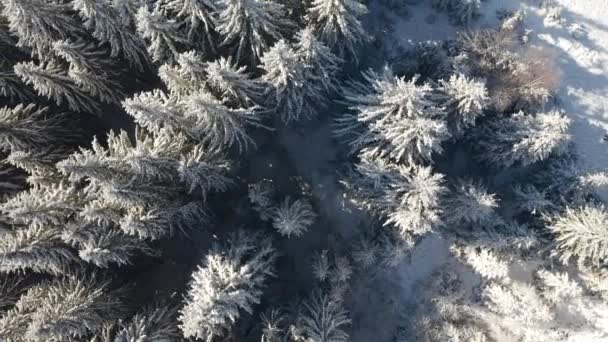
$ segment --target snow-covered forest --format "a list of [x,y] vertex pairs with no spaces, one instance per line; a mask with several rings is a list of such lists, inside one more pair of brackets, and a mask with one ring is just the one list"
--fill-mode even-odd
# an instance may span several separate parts
[[[608,167],[604,136],[600,111],[608,108],[608,44],[608,22],[578,19],[581,0],[568,7],[559,0],[0,0],[0,341],[13,342],[417,342],[608,342]],[[597,9],[608,15],[608,1],[598,0]]]

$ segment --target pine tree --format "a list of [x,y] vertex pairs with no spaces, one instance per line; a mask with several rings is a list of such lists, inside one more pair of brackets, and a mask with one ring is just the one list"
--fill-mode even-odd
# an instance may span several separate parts
[[451,76],[448,81],[441,80],[439,90],[442,99],[441,106],[445,108],[448,114],[448,122],[452,135],[456,137],[461,136],[467,128],[474,126],[477,118],[483,115],[483,110],[487,108],[489,104],[489,97],[485,86],[485,82],[467,78],[464,74],[457,74]]
[[450,17],[457,23],[464,25],[468,25],[472,21],[481,15],[480,12],[481,0],[453,0],[451,4],[450,13]]
[[311,26],[308,26],[297,33],[295,46],[298,57],[303,61],[306,66],[305,74],[309,82],[313,82],[321,84],[326,92],[335,91],[338,81],[336,77],[341,67],[342,60],[332,53],[331,49],[315,37],[314,30]]
[[56,275],[64,274],[79,259],[73,253],[61,240],[61,234],[59,230],[38,225],[31,225],[27,227],[18,229],[10,233],[5,233],[0,241],[0,272],[8,273],[32,271],[39,273],[46,273]]
[[148,53],[152,58],[154,62],[173,61],[179,53],[180,45],[186,44],[187,40],[182,34],[180,30],[179,25],[175,20],[167,18],[163,12],[157,6],[151,11],[144,6],[141,6],[136,15],[137,30],[140,36],[146,40]]
[[98,104],[80,87],[76,83],[76,82],[67,75],[67,71],[56,65],[51,63],[37,65],[32,62],[19,62],[14,67],[15,73],[25,82],[33,87],[40,95],[53,100],[60,106],[65,102],[71,110],[78,111],[85,111],[91,113],[97,113],[99,109]]
[[216,28],[218,32],[224,39],[221,44],[234,46],[236,49],[235,55],[238,62],[245,60],[252,64],[256,63],[273,42],[283,39],[282,32],[293,25],[286,17],[286,12],[284,6],[274,1],[250,0],[220,0],[218,4],[218,22]]
[[566,263],[571,259],[574,259],[582,265],[589,263],[593,265],[600,265],[606,262],[608,255],[608,233],[605,228],[608,221],[608,213],[603,205],[596,205],[590,204],[580,208],[567,208],[563,214],[553,219],[548,228],[555,236],[555,246],[554,255],[558,256],[560,260]]
[[205,68],[207,85],[213,90],[217,98],[220,98],[229,105],[241,107],[248,107],[259,101],[262,91],[261,86],[257,80],[251,78],[246,72],[246,67],[242,66],[240,68],[237,64],[233,63],[231,58],[223,58],[223,57],[211,62],[207,63]]
[[309,8],[306,17],[308,24],[314,27],[316,33],[327,46],[337,51],[337,55],[344,58],[348,55],[356,60],[357,52],[357,47],[369,39],[359,18],[367,13],[367,7],[357,0],[313,0]]
[[452,196],[446,201],[445,206],[446,210],[445,221],[448,226],[471,225],[487,225],[492,226],[496,224],[497,218],[495,213],[495,209],[498,205],[496,195],[488,193],[485,187],[470,181],[461,181],[457,186]]
[[24,337],[37,341],[48,340],[67,340],[73,338],[83,338],[96,331],[101,330],[104,324],[112,320],[120,317],[121,309],[121,303],[109,290],[109,282],[99,282],[92,276],[79,276],[73,275],[52,281],[39,287],[34,288],[29,291],[39,291],[28,301],[19,301],[23,306],[32,312],[28,316],[29,322]]
[[[144,42],[135,34],[132,25],[131,20],[120,20],[126,18],[130,19],[131,13],[124,14],[125,11],[118,9],[125,7],[120,7],[119,1],[97,0],[72,0],[72,8],[79,13],[84,22],[84,27],[92,31],[92,35],[102,43],[109,43],[111,50],[110,57],[116,57],[120,55],[132,66],[141,71],[150,63]],[[132,0],[123,1],[124,4]]]
[[11,152],[27,152],[33,150],[39,150],[49,146],[68,142],[74,139],[76,135],[69,127],[66,117],[62,115],[50,116],[47,108],[38,108],[32,104],[25,106],[21,104],[13,108],[5,107],[0,109],[0,150]]
[[28,47],[32,49],[32,54],[42,60],[46,60],[49,52],[51,48],[50,44],[54,41],[68,38],[81,32],[80,28],[67,12],[68,8],[65,4],[40,0],[2,0],[2,15],[8,18],[10,31],[16,35],[19,39],[17,47]]
[[153,305],[147,305],[139,312],[131,318],[129,322],[123,325],[113,341],[118,342],[149,341],[171,341],[178,340],[180,336],[177,326],[176,317],[176,309],[158,302]]
[[443,175],[433,173],[431,167],[413,166],[397,166],[376,158],[364,157],[356,166],[344,184],[356,205],[370,209],[382,217],[385,225],[395,226],[403,239],[408,239],[412,235],[421,235],[431,231],[433,227],[441,223],[440,215],[442,211],[440,204],[441,196],[446,190],[443,184]]
[[505,167],[510,167],[518,163],[524,166],[547,159],[550,155],[561,155],[567,152],[571,136],[568,132],[571,120],[565,116],[555,112],[542,113],[534,115],[529,115],[519,112],[510,117],[492,122],[481,130],[482,135],[478,143],[483,150],[482,159],[494,165]]
[[11,70],[0,71],[0,95],[4,97],[8,98],[11,103],[17,103],[30,102],[34,100],[36,96],[29,88],[25,86],[19,77],[13,71],[11,65]]
[[308,341],[321,342],[344,342],[349,341],[349,335],[343,330],[345,326],[350,324],[351,320],[348,318],[347,313],[342,307],[342,303],[324,294],[318,292],[311,297],[304,305],[305,311],[301,318],[304,333]]
[[269,239],[257,235],[240,231],[230,238],[226,246],[215,245],[211,251],[206,257],[203,265],[193,274],[186,300],[185,306],[181,309],[179,318],[180,326],[184,336],[188,338],[195,338],[211,341],[218,337],[226,336],[240,315],[240,310],[252,313],[254,305],[259,303],[263,287],[268,277],[274,276],[273,267],[277,255]]
[[187,39],[191,42],[200,42],[197,46],[203,51],[215,51],[215,44],[214,40],[215,30],[215,19],[212,14],[217,11],[215,1],[209,0],[163,0],[163,8],[173,13],[177,18],[181,19],[181,24],[187,28]]
[[348,87],[343,88],[344,97],[353,113],[338,119],[335,131],[336,136],[349,139],[354,154],[363,148],[364,153],[396,161],[404,161],[410,164],[415,164],[422,161],[431,161],[433,153],[439,153],[443,151],[441,143],[450,137],[447,126],[445,112],[435,104],[433,89],[428,83],[417,85],[418,76],[409,81],[395,76],[387,66],[381,75],[369,70],[363,74],[365,82],[354,82]]
[[283,122],[288,123],[299,120],[301,118],[310,118],[315,115],[319,103],[323,103],[323,98],[320,86],[308,81],[306,78],[305,69],[306,65],[299,59],[297,54],[289,44],[283,40],[280,40],[268,51],[264,55],[261,59],[262,65],[260,66],[264,71],[262,81],[267,84],[267,89],[265,94],[267,97],[267,106],[272,109],[281,116]]
[[289,238],[292,236],[298,237],[305,233],[315,221],[317,215],[314,212],[312,207],[309,202],[300,198],[292,202],[288,196],[281,204],[280,206],[274,209],[272,220],[273,226],[280,234]]
[[190,51],[182,53],[177,56],[177,65],[163,64],[159,69],[159,76],[170,91],[171,95],[178,98],[195,92],[205,84],[207,80],[206,67],[203,56],[195,51]]

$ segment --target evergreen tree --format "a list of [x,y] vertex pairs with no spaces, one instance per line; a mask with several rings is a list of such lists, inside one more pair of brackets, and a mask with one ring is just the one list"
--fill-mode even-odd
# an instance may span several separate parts
[[28,47],[32,49],[32,54],[41,60],[46,60],[51,47],[51,43],[56,40],[66,39],[82,32],[80,28],[67,12],[68,8],[66,4],[41,0],[2,0],[2,15],[8,18],[10,31],[19,38],[17,45],[19,47]]
[[606,230],[606,225],[608,221],[608,213],[603,205],[594,205],[590,204],[580,208],[567,208],[563,214],[553,219],[548,228],[555,236],[556,244],[554,252],[563,262],[567,262],[571,259],[574,259],[582,265],[589,263],[596,266],[602,265],[606,262],[608,255],[608,233]]
[[40,95],[53,100],[60,106],[65,102],[71,110],[78,111],[83,111],[91,113],[97,113],[99,108],[97,103],[72,79],[67,75],[67,71],[52,63],[37,65],[32,62],[21,62],[14,66],[15,73],[25,82],[33,87]]
[[355,167],[348,180],[343,183],[355,204],[361,207],[370,209],[382,217],[385,225],[395,226],[402,237],[407,240],[412,235],[421,235],[431,231],[433,227],[441,223],[440,217],[441,211],[440,202],[441,196],[446,190],[443,184],[443,174],[433,174],[431,167],[413,166],[406,167],[389,164],[380,159],[364,157]]
[[367,10],[366,6],[357,0],[313,0],[309,8],[306,17],[308,24],[314,27],[316,33],[327,46],[335,50],[340,57],[347,57],[347,55],[356,60],[357,51],[357,46],[365,42],[368,37],[359,18],[366,14]]
[[163,64],[159,69],[159,76],[170,91],[172,95],[178,98],[189,94],[196,91],[206,83],[207,78],[204,60],[203,56],[195,51],[190,51],[181,53],[177,56],[177,65]]
[[151,12],[144,4],[138,11],[136,16],[137,30],[140,36],[146,40],[148,53],[152,58],[154,62],[173,61],[179,53],[180,46],[187,43],[186,37],[184,37],[176,20],[167,18],[161,9],[155,7]]
[[4,233],[0,242],[0,272],[9,273],[32,271],[39,273],[46,273],[56,275],[64,274],[78,259],[68,247],[64,245],[61,239],[61,234],[59,230],[38,225],[31,225],[25,228],[21,228],[9,233]]
[[331,49],[315,37],[314,30],[311,26],[308,26],[297,33],[295,46],[298,57],[303,61],[306,66],[305,74],[309,82],[320,83],[327,92],[335,90],[338,82],[336,77],[341,67],[342,60],[332,53]]
[[149,63],[149,57],[146,51],[144,42],[135,34],[131,20],[132,13],[121,10],[125,5],[128,10],[132,5],[127,4],[132,0],[111,1],[105,0],[72,0],[72,6],[74,10],[78,12],[84,22],[84,27],[92,31],[92,35],[101,42],[109,44],[111,49],[110,57],[116,57],[120,55],[132,66],[142,72]]
[[317,216],[314,212],[312,206],[306,201],[302,199],[291,201],[288,196],[279,207],[275,208],[272,220],[273,226],[281,235],[289,237],[293,236],[298,237],[305,233],[314,222]]
[[258,235],[239,231],[236,235],[232,236],[225,247],[216,245],[206,257],[203,265],[193,274],[186,300],[185,306],[181,309],[179,318],[180,326],[184,336],[188,338],[195,338],[211,341],[218,337],[226,336],[240,315],[241,310],[252,313],[254,305],[259,303],[263,287],[268,277],[274,275],[273,266],[277,255],[269,240]]
[[301,318],[304,333],[308,341],[321,342],[344,342],[349,341],[349,335],[342,329],[351,322],[342,306],[341,302],[326,295],[321,293],[317,293],[304,303],[305,311]]
[[11,66],[11,70],[0,71],[0,95],[4,97],[8,98],[11,103],[17,103],[30,102],[34,100],[36,96],[29,88],[24,85],[20,78],[16,75]]
[[236,61],[248,60],[252,64],[256,63],[273,42],[283,39],[282,32],[293,25],[286,17],[286,12],[284,6],[274,1],[250,0],[220,0],[218,4],[218,21],[216,29],[220,35],[224,37],[221,44],[235,46]]
[[483,110],[487,108],[489,104],[489,98],[484,82],[468,78],[461,74],[451,75],[448,81],[441,80],[439,90],[440,96],[442,99],[441,106],[445,108],[448,114],[448,122],[452,135],[456,137],[461,136],[467,128],[474,126],[477,118],[483,115]]
[[494,165],[500,165],[504,167],[510,167],[517,163],[523,166],[547,159],[551,155],[560,155],[566,153],[571,136],[568,132],[571,120],[557,112],[540,113],[535,115],[529,115],[519,112],[510,117],[492,122],[481,130],[482,136],[477,136],[481,139],[478,143],[483,150],[481,158]]
[[268,51],[264,55],[261,59],[262,63],[260,67],[264,70],[262,81],[267,84],[266,92],[267,100],[267,106],[272,109],[281,116],[283,122],[288,123],[299,120],[301,118],[311,118],[316,114],[316,110],[319,104],[323,102],[323,98],[320,85],[317,85],[307,80],[305,71],[306,65],[300,60],[292,47],[285,40],[280,40]]
[[159,303],[152,305],[147,305],[139,312],[131,318],[129,322],[123,325],[113,341],[118,342],[149,341],[171,341],[178,340],[180,336],[177,325],[176,318],[176,310],[169,306]]
[[214,51],[216,45],[214,41],[215,29],[215,18],[212,16],[217,9],[215,1],[209,0],[163,0],[163,8],[175,14],[173,15],[181,20],[180,25],[186,26],[187,32],[187,39],[191,42],[198,42],[197,47],[204,51]]
[[207,85],[213,90],[214,94],[224,102],[235,107],[248,107],[259,101],[262,91],[261,86],[257,80],[251,78],[246,72],[246,67],[242,66],[240,68],[237,64],[233,63],[231,58],[226,59],[222,57],[212,62],[207,63],[205,68]]
[[417,85],[418,76],[409,81],[395,76],[387,66],[381,75],[371,71],[363,74],[365,82],[354,82],[348,87],[343,88],[344,97],[354,114],[346,115],[338,120],[335,134],[339,137],[348,138],[354,154],[363,148],[364,153],[396,161],[404,161],[410,164],[432,160],[432,153],[439,153],[443,151],[441,143],[450,137],[447,126],[445,112],[437,106],[434,100],[433,88],[427,83]]
[[445,221],[448,226],[465,224],[480,225],[487,225],[491,226],[496,224],[497,218],[495,213],[495,209],[498,205],[496,196],[493,194],[489,194],[484,186],[469,181],[465,181],[458,184],[452,196],[446,201],[445,206],[446,210]]

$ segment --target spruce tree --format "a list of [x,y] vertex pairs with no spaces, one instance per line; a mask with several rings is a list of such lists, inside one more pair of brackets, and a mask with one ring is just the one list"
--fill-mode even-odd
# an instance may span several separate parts
[[283,38],[282,32],[293,25],[286,17],[286,12],[283,5],[274,1],[250,0],[220,0],[218,3],[218,15],[217,32],[224,38],[221,44],[231,46],[235,48],[235,57],[238,62],[244,61],[249,61],[252,65],[257,62],[265,51],[275,42]]
[[147,50],[154,62],[164,62],[166,61],[173,62],[180,51],[180,46],[186,44],[187,40],[181,31],[179,25],[176,20],[167,18],[163,11],[156,5],[151,11],[145,5],[139,8],[136,17],[137,31],[142,38],[146,40]]
[[363,15],[367,14],[367,7],[358,0],[313,0],[310,5],[306,17],[308,24],[314,27],[316,33],[325,44],[332,49],[337,52],[337,55],[343,58],[352,58],[357,61],[357,47],[366,41],[368,37],[360,20]]
[[186,299],[185,305],[180,311],[179,321],[183,335],[188,338],[196,338],[209,341],[226,336],[230,331],[240,315],[241,310],[252,314],[254,305],[259,303],[264,284],[269,276],[274,276],[274,263],[277,255],[269,239],[253,234],[239,231],[234,235],[230,237],[226,246],[215,245],[206,257],[204,262],[193,274]]

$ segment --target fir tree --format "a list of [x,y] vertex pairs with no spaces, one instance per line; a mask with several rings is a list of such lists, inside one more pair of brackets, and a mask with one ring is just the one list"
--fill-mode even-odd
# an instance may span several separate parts
[[170,91],[171,95],[178,98],[189,94],[201,88],[207,81],[206,67],[203,56],[195,51],[190,51],[181,53],[177,56],[177,65],[163,64],[159,69],[159,76]]
[[550,155],[561,155],[567,152],[571,136],[568,132],[570,124],[570,119],[556,112],[542,113],[534,115],[529,115],[519,112],[508,118],[492,122],[481,130],[484,136],[480,136],[479,146],[484,150],[481,158],[495,165],[500,165],[504,167],[510,167],[517,163],[523,166],[547,159]]
[[65,4],[40,0],[2,0],[3,9],[2,14],[8,19],[10,31],[16,35],[19,39],[17,47],[28,47],[32,49],[32,54],[36,56],[41,60],[46,60],[49,52],[51,48],[50,44],[54,41],[68,38],[81,32],[80,28],[67,12],[68,8]]
[[214,92],[218,98],[230,105],[242,107],[248,107],[259,101],[260,96],[262,91],[261,86],[258,81],[251,78],[246,72],[246,67],[242,66],[240,68],[237,64],[233,63],[231,58],[227,59],[223,57],[212,62],[207,63],[205,68],[206,76],[206,81],[208,85]]
[[440,105],[445,108],[448,114],[448,122],[452,135],[456,137],[461,136],[467,128],[474,126],[477,118],[483,115],[483,110],[487,108],[489,104],[489,98],[484,82],[468,78],[461,74],[451,75],[448,81],[441,80],[439,89],[440,95],[443,99]]
[[13,232],[4,234],[0,242],[0,271],[5,273],[14,272],[24,272],[29,271],[59,275],[65,273],[78,260],[70,248],[61,242],[61,232],[57,229],[50,228],[37,225],[31,225],[27,227],[18,229]]
[[292,47],[285,40],[280,40],[268,51],[264,55],[261,59],[262,64],[261,67],[264,71],[262,81],[267,84],[267,89],[265,94],[267,97],[267,106],[272,109],[281,116],[283,122],[288,123],[299,120],[301,118],[311,118],[316,114],[316,110],[319,104],[323,102],[321,87],[311,82],[306,79],[305,69],[306,65],[301,61]]
[[563,214],[553,219],[548,228],[555,236],[556,243],[554,253],[564,262],[574,259],[583,265],[588,262],[594,265],[601,265],[606,262],[608,255],[608,234],[605,227],[608,221],[608,213],[603,205],[590,205],[579,208],[567,208]]
[[60,106],[65,102],[71,110],[78,111],[85,111],[91,113],[96,113],[99,108],[97,103],[72,79],[67,75],[67,71],[56,65],[51,63],[37,65],[32,62],[21,62],[14,66],[15,73],[25,82],[33,87],[40,95],[53,100]]
[[298,57],[303,61],[306,66],[305,75],[309,82],[313,82],[321,84],[326,92],[336,90],[336,86],[338,82],[336,77],[341,67],[342,60],[332,53],[331,49],[315,37],[314,30],[311,26],[308,26],[297,33],[295,46]]
[[281,204],[280,206],[274,209],[273,218],[272,217],[273,226],[281,235],[289,237],[293,236],[298,237],[305,233],[314,222],[317,216],[314,212],[312,206],[306,200],[300,199],[293,201],[291,201],[288,196]]
[[132,317],[129,322],[123,325],[113,341],[118,342],[147,341],[169,341],[178,340],[180,336],[177,325],[176,318],[176,310],[170,306],[159,303],[152,305],[147,305],[139,312]]
[[[134,32],[131,21],[131,17],[132,13],[120,10],[126,8],[118,1],[98,0],[72,0],[72,6],[74,10],[78,12],[84,22],[84,27],[92,31],[92,35],[102,43],[109,43],[111,50],[110,57],[116,57],[120,55],[132,66],[136,67],[139,71],[143,71],[145,67],[149,64],[149,58],[144,43]],[[126,4],[129,9],[130,7],[127,3],[132,0],[121,1]],[[126,18],[130,20],[123,20]]]
[[104,324],[120,316],[121,310],[121,304],[114,295],[110,293],[108,282],[98,282],[93,276],[76,276],[72,275],[62,279],[58,279],[44,285],[40,292],[35,295],[32,301],[22,302],[24,306],[32,310],[26,332],[24,337],[34,340],[66,340],[72,338],[83,338],[96,331],[101,330]]
[[341,302],[319,292],[312,296],[304,305],[305,311],[301,318],[304,333],[308,341],[323,342],[344,342],[349,341],[349,335],[343,330],[345,326],[350,324],[351,320],[348,317],[346,312],[342,307]]
[[366,6],[357,0],[313,0],[309,8],[306,17],[307,21],[315,30],[320,39],[337,52],[338,56],[345,57],[348,55],[356,60],[357,51],[357,46],[365,42],[368,38],[361,22],[360,17],[366,14],[367,10]]
[[348,87],[343,88],[344,97],[354,114],[350,114],[338,119],[335,135],[348,139],[354,153],[362,149],[366,153],[376,156],[397,161],[404,161],[410,164],[432,160],[432,153],[439,153],[443,151],[441,143],[450,137],[447,126],[445,112],[435,104],[433,89],[428,83],[417,85],[418,76],[409,81],[395,76],[387,66],[381,75],[371,71],[363,74],[365,82],[354,82]]
[[13,70],[0,71],[0,95],[4,97],[8,98],[11,103],[17,103],[30,102],[34,100],[36,96],[29,88],[25,86],[19,77],[15,74]]
[[446,224],[451,225],[460,225],[464,224],[481,225],[492,225],[496,224],[495,209],[498,205],[495,194],[489,194],[484,186],[471,182],[465,182],[458,184],[452,196],[445,203],[446,212],[445,219]]
[[225,247],[216,245],[206,257],[203,265],[193,274],[186,300],[185,306],[181,309],[179,319],[181,329],[185,337],[202,339],[207,341],[211,341],[218,337],[226,336],[240,315],[240,310],[252,313],[254,304],[259,303],[263,287],[268,277],[273,276],[273,265],[277,255],[269,240],[256,235],[239,231],[236,235],[232,236]]
[[293,25],[286,17],[286,12],[284,6],[274,1],[248,0],[220,0],[218,6],[218,23],[216,28],[219,34],[224,37],[221,44],[234,46],[236,50],[235,54],[237,61],[247,60],[253,64],[259,60],[264,51],[268,50],[272,43],[283,38],[282,32]]
[[215,19],[213,15],[217,9],[215,1],[209,0],[163,0],[163,8],[174,14],[181,22],[180,24],[187,28],[187,39],[191,42],[199,42],[198,47],[205,51],[214,51],[216,45],[214,41],[215,29]]
[[163,12],[157,6],[151,11],[144,6],[141,6],[136,15],[137,30],[141,37],[145,39],[147,43],[147,49],[154,62],[173,61],[179,52],[180,45],[186,44],[187,40],[182,34],[180,30],[179,25],[175,20],[167,18]]

